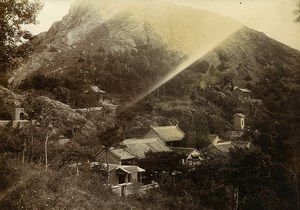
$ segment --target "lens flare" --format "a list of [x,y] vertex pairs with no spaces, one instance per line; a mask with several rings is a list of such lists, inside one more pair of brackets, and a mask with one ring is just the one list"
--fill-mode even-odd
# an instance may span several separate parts
[[242,27],[240,27],[234,29],[230,31],[227,30],[225,34],[225,32],[212,42],[210,39],[209,44],[208,44],[204,47],[200,48],[200,50],[192,56],[189,57],[172,71],[171,71],[165,76],[160,80],[152,86],[139,96],[133,101],[125,106],[128,108],[134,105],[141,100],[170,80],[183,71],[195,62],[200,59],[213,49],[223,42],[234,33]]

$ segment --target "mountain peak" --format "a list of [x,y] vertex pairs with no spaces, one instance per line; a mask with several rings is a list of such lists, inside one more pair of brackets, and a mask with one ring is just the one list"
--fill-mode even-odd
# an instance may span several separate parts
[[[197,51],[201,46],[205,46],[210,43],[232,33],[236,30],[241,27],[241,24],[230,18],[222,16],[212,12],[192,8],[178,5],[162,1],[144,1],[130,0],[125,2],[121,0],[110,0],[112,1],[102,0],[98,1],[94,0],[82,1],[84,0],[77,0],[72,6],[68,15],[64,17],[59,26],[54,24],[51,30],[57,32],[65,31],[65,35],[68,45],[72,45],[77,43],[98,27],[103,24],[109,28],[111,36],[122,36],[130,30],[133,32],[129,36],[139,35],[138,33],[145,33],[153,31],[159,36],[163,43],[165,43],[170,47],[175,50],[181,51],[187,55],[191,55]],[[146,29],[142,28],[146,25]]]

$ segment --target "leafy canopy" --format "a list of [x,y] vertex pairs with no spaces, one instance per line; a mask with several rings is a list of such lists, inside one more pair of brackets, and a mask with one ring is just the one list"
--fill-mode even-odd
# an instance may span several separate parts
[[5,72],[13,67],[16,63],[17,58],[25,56],[28,52],[30,48],[26,41],[32,39],[31,33],[23,28],[22,26],[29,24],[37,24],[36,19],[38,12],[42,9],[42,5],[39,0],[30,1],[28,0],[1,0],[0,3],[0,72]]

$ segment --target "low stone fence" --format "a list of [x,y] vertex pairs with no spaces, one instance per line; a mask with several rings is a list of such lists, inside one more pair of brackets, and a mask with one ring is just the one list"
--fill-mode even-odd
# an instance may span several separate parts
[[142,194],[146,194],[149,189],[156,188],[158,187],[158,183],[153,183],[146,185],[136,185],[132,183],[125,183],[117,185],[111,187],[112,191],[116,194],[120,196],[124,196],[125,197],[129,195],[134,193],[134,191],[140,192]]
[[125,197],[133,193],[133,184],[131,183],[122,183],[124,184],[115,185],[117,186],[112,186],[111,188],[114,193],[120,196],[124,196]]

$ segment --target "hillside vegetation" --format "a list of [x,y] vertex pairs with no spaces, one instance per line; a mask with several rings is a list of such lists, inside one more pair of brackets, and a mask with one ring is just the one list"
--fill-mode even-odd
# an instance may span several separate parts
[[[30,43],[35,47],[33,53],[16,69],[10,73],[9,86],[12,90],[0,87],[0,118],[10,120],[14,102],[20,101],[26,110],[28,122],[25,127],[8,125],[0,127],[0,209],[208,209],[266,209],[275,210],[280,209],[293,210],[297,208],[297,191],[299,184],[299,158],[300,150],[298,139],[300,124],[299,94],[300,90],[300,52],[278,42],[233,20],[211,12],[166,3],[148,2],[144,3],[112,1],[78,0],[62,20],[53,24],[49,31],[39,35]],[[107,189],[105,179],[107,175],[103,171],[91,170],[89,163],[95,161],[95,153],[104,147],[115,147],[122,139],[143,137],[153,125],[177,125],[186,133],[181,146],[194,147],[203,155],[203,162],[193,170],[173,164],[177,161],[166,154],[147,154],[147,159],[139,161],[149,171],[159,169],[159,188],[151,190],[144,194],[137,191],[128,198],[120,198]],[[233,120],[234,113],[246,114],[246,128],[243,135],[233,140],[251,141],[253,149],[233,149],[227,155],[210,152],[207,134],[218,134],[223,140],[232,140]],[[144,96],[146,91],[183,62],[197,55],[199,49],[209,52],[198,58],[191,65],[149,94]],[[251,90],[251,99],[245,99],[237,96],[234,91],[235,86]],[[109,103],[99,102],[99,94],[90,90],[91,86],[98,86]],[[110,108],[114,104],[119,105],[117,110]],[[95,113],[91,108],[100,108]],[[174,170],[179,175],[173,177]]]

